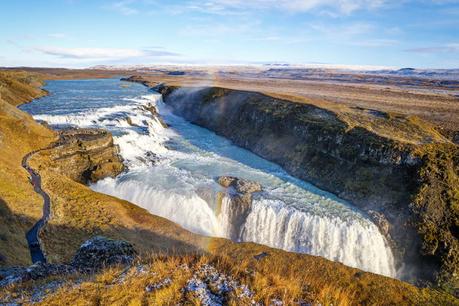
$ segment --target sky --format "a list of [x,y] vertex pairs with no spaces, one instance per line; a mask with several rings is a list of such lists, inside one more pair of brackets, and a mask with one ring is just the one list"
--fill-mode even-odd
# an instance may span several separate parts
[[0,0],[0,66],[83,67],[98,65],[145,65],[165,63],[190,64],[258,64],[271,63],[387,66],[397,68],[407,67],[424,68],[459,68],[459,0],[244,0],[48,0],[44,1],[26,0]]

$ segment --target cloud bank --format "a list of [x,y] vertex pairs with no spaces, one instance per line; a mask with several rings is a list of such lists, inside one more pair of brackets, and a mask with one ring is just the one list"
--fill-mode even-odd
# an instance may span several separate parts
[[71,59],[92,59],[119,60],[133,58],[162,57],[171,56],[180,56],[176,53],[167,51],[159,50],[122,49],[114,48],[64,48],[48,46],[43,47],[35,47],[33,50],[49,55],[56,56],[60,58]]

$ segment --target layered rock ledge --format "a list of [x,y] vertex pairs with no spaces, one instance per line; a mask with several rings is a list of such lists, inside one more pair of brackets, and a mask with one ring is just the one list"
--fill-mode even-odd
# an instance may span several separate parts
[[53,170],[65,175],[78,182],[85,184],[99,180],[108,177],[114,177],[122,172],[124,168],[118,147],[113,142],[113,137],[108,131],[99,129],[70,129],[59,132],[59,139],[53,148],[44,153],[48,155],[46,168]]

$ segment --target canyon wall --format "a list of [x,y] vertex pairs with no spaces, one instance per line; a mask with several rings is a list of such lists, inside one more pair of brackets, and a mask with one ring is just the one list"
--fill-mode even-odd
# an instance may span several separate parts
[[[154,89],[163,94],[164,102],[172,108],[173,112],[196,124],[207,128],[231,140],[236,144],[282,166],[293,175],[335,194],[368,213],[391,243],[399,262],[399,270],[403,278],[413,280],[438,280],[448,288],[457,288],[458,254],[458,171],[458,146],[438,137],[436,133],[413,119],[401,117],[393,118],[383,113],[369,114],[364,124],[354,124],[338,113],[312,105],[295,103],[259,93],[218,88],[170,88],[159,86]],[[375,132],[371,124],[393,128],[393,134]],[[399,136],[404,130],[413,141],[403,139]]]

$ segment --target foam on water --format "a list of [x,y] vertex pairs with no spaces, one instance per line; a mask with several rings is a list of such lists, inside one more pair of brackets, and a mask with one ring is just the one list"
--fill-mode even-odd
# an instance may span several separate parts
[[[255,242],[286,250],[317,255],[368,271],[395,277],[394,260],[390,249],[376,226],[360,213],[338,198],[311,185],[288,175],[282,168],[238,147],[209,131],[191,124],[172,114],[162,102],[160,95],[148,93],[141,87],[131,88],[127,96],[119,87],[120,97],[115,99],[116,93],[111,87],[118,88],[119,83],[111,80],[106,84],[96,83],[110,92],[110,97],[101,102],[69,107],[64,96],[72,94],[65,90],[59,91],[59,81],[49,83],[60,92],[46,101],[55,104],[55,109],[67,104],[68,112],[55,113],[50,105],[44,110],[33,104],[44,103],[46,98],[32,103],[29,110],[36,119],[47,121],[50,125],[73,125],[83,127],[100,127],[110,129],[129,170],[115,179],[108,178],[90,186],[95,190],[133,202],[152,213],[169,219],[196,233],[212,236],[228,237],[230,226],[228,216],[232,207],[230,201],[226,196],[218,209],[217,193],[223,189],[215,181],[215,176],[230,175],[260,182],[265,190],[253,198],[253,206],[243,225],[239,240]],[[165,128],[158,119],[147,109],[145,105],[154,105],[171,128]],[[85,82],[73,95],[88,94],[92,87]],[[78,86],[78,82],[72,84]]]

